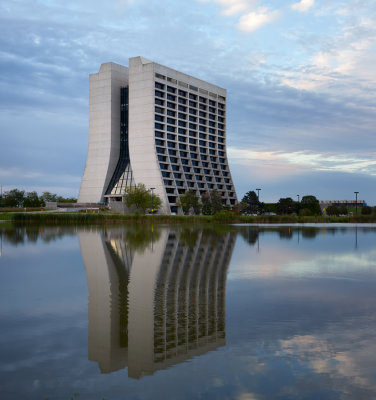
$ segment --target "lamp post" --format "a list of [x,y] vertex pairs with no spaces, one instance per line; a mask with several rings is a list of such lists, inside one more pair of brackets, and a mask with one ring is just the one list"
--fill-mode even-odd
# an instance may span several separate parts
[[356,205],[355,203],[356,207],[356,216],[357,214],[357,204],[358,206],[357,197],[359,192],[357,191],[354,192],[356,196]]
[[150,189],[152,193],[151,192],[152,200],[152,216],[154,214],[153,199],[153,190],[155,190],[154,186],[153,188],[150,188]]
[[297,195],[298,199],[298,204],[300,201],[300,195],[299,194]]
[[260,190],[262,189],[258,188],[256,190],[257,192],[258,200],[259,202],[259,191],[262,191]]

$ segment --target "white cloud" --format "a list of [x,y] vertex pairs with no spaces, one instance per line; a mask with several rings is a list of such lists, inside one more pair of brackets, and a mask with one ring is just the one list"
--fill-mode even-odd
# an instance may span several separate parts
[[294,10],[300,12],[307,12],[313,5],[314,7],[314,0],[301,0],[300,2],[292,4],[291,7]]
[[237,28],[242,31],[248,33],[255,31],[264,25],[273,21],[279,16],[279,12],[275,10],[270,10],[266,7],[259,6],[259,0],[199,0],[202,2],[213,2],[221,6],[222,9],[221,14],[227,16],[242,14],[237,24]]
[[241,31],[249,33],[254,31],[258,29],[264,25],[269,23],[273,21],[278,17],[279,13],[278,11],[270,11],[266,8],[259,8],[255,11],[252,11],[246,14],[241,17],[237,26]]
[[199,0],[203,2],[208,2],[210,1],[220,5],[222,8],[222,14],[228,16],[235,15],[246,11],[256,6],[258,2],[257,0]]
[[278,179],[284,176],[288,176],[304,174],[307,170],[314,171],[326,171],[365,174],[372,176],[376,176],[376,162],[374,153],[357,155],[346,155],[331,153],[315,153],[306,151],[288,152],[276,152],[253,151],[231,147],[228,147],[228,153],[229,159],[235,164],[256,167],[263,165],[259,172],[263,179],[274,180]]

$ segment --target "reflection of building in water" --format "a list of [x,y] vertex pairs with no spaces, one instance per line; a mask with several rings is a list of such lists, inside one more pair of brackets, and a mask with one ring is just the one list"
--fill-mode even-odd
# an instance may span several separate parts
[[216,348],[225,344],[225,287],[227,271],[235,241],[235,234],[230,233],[218,235],[205,231],[196,231],[186,235],[179,230],[162,230],[155,242],[145,245],[145,249],[132,252],[126,239],[126,231],[119,228],[108,233],[102,232],[79,232],[79,238],[89,289],[89,359],[98,363],[102,373],[111,372],[128,366],[128,376],[139,378]]

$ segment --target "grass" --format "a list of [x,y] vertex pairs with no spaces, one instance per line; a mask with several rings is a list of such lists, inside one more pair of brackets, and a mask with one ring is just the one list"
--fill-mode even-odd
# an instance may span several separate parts
[[151,215],[129,214],[101,213],[91,213],[75,212],[73,213],[13,213],[15,214],[0,213],[0,220],[10,220],[15,223],[61,224],[88,224],[107,223],[138,222],[171,223],[187,223],[191,224],[222,223],[276,223],[280,224],[303,223],[376,223],[376,215],[359,215],[338,217],[334,216],[306,216],[284,215],[237,216],[230,213],[219,213],[213,216],[206,216],[202,215],[196,216],[168,215]]

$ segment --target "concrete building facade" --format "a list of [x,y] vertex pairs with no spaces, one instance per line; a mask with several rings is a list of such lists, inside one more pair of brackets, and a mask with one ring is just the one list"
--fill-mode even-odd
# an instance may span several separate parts
[[192,188],[199,197],[210,190],[217,190],[220,194],[224,205],[233,206],[236,202],[236,194],[227,160],[226,149],[226,90],[217,86],[148,60],[142,57],[134,57],[129,60],[129,68],[113,63],[102,64],[99,72],[90,76],[89,87],[89,143],[87,159],[78,199],[80,203],[94,203],[121,200],[127,187],[142,183],[149,189],[153,188],[155,194],[159,195],[163,203],[160,213],[179,213],[177,203],[180,195]]

